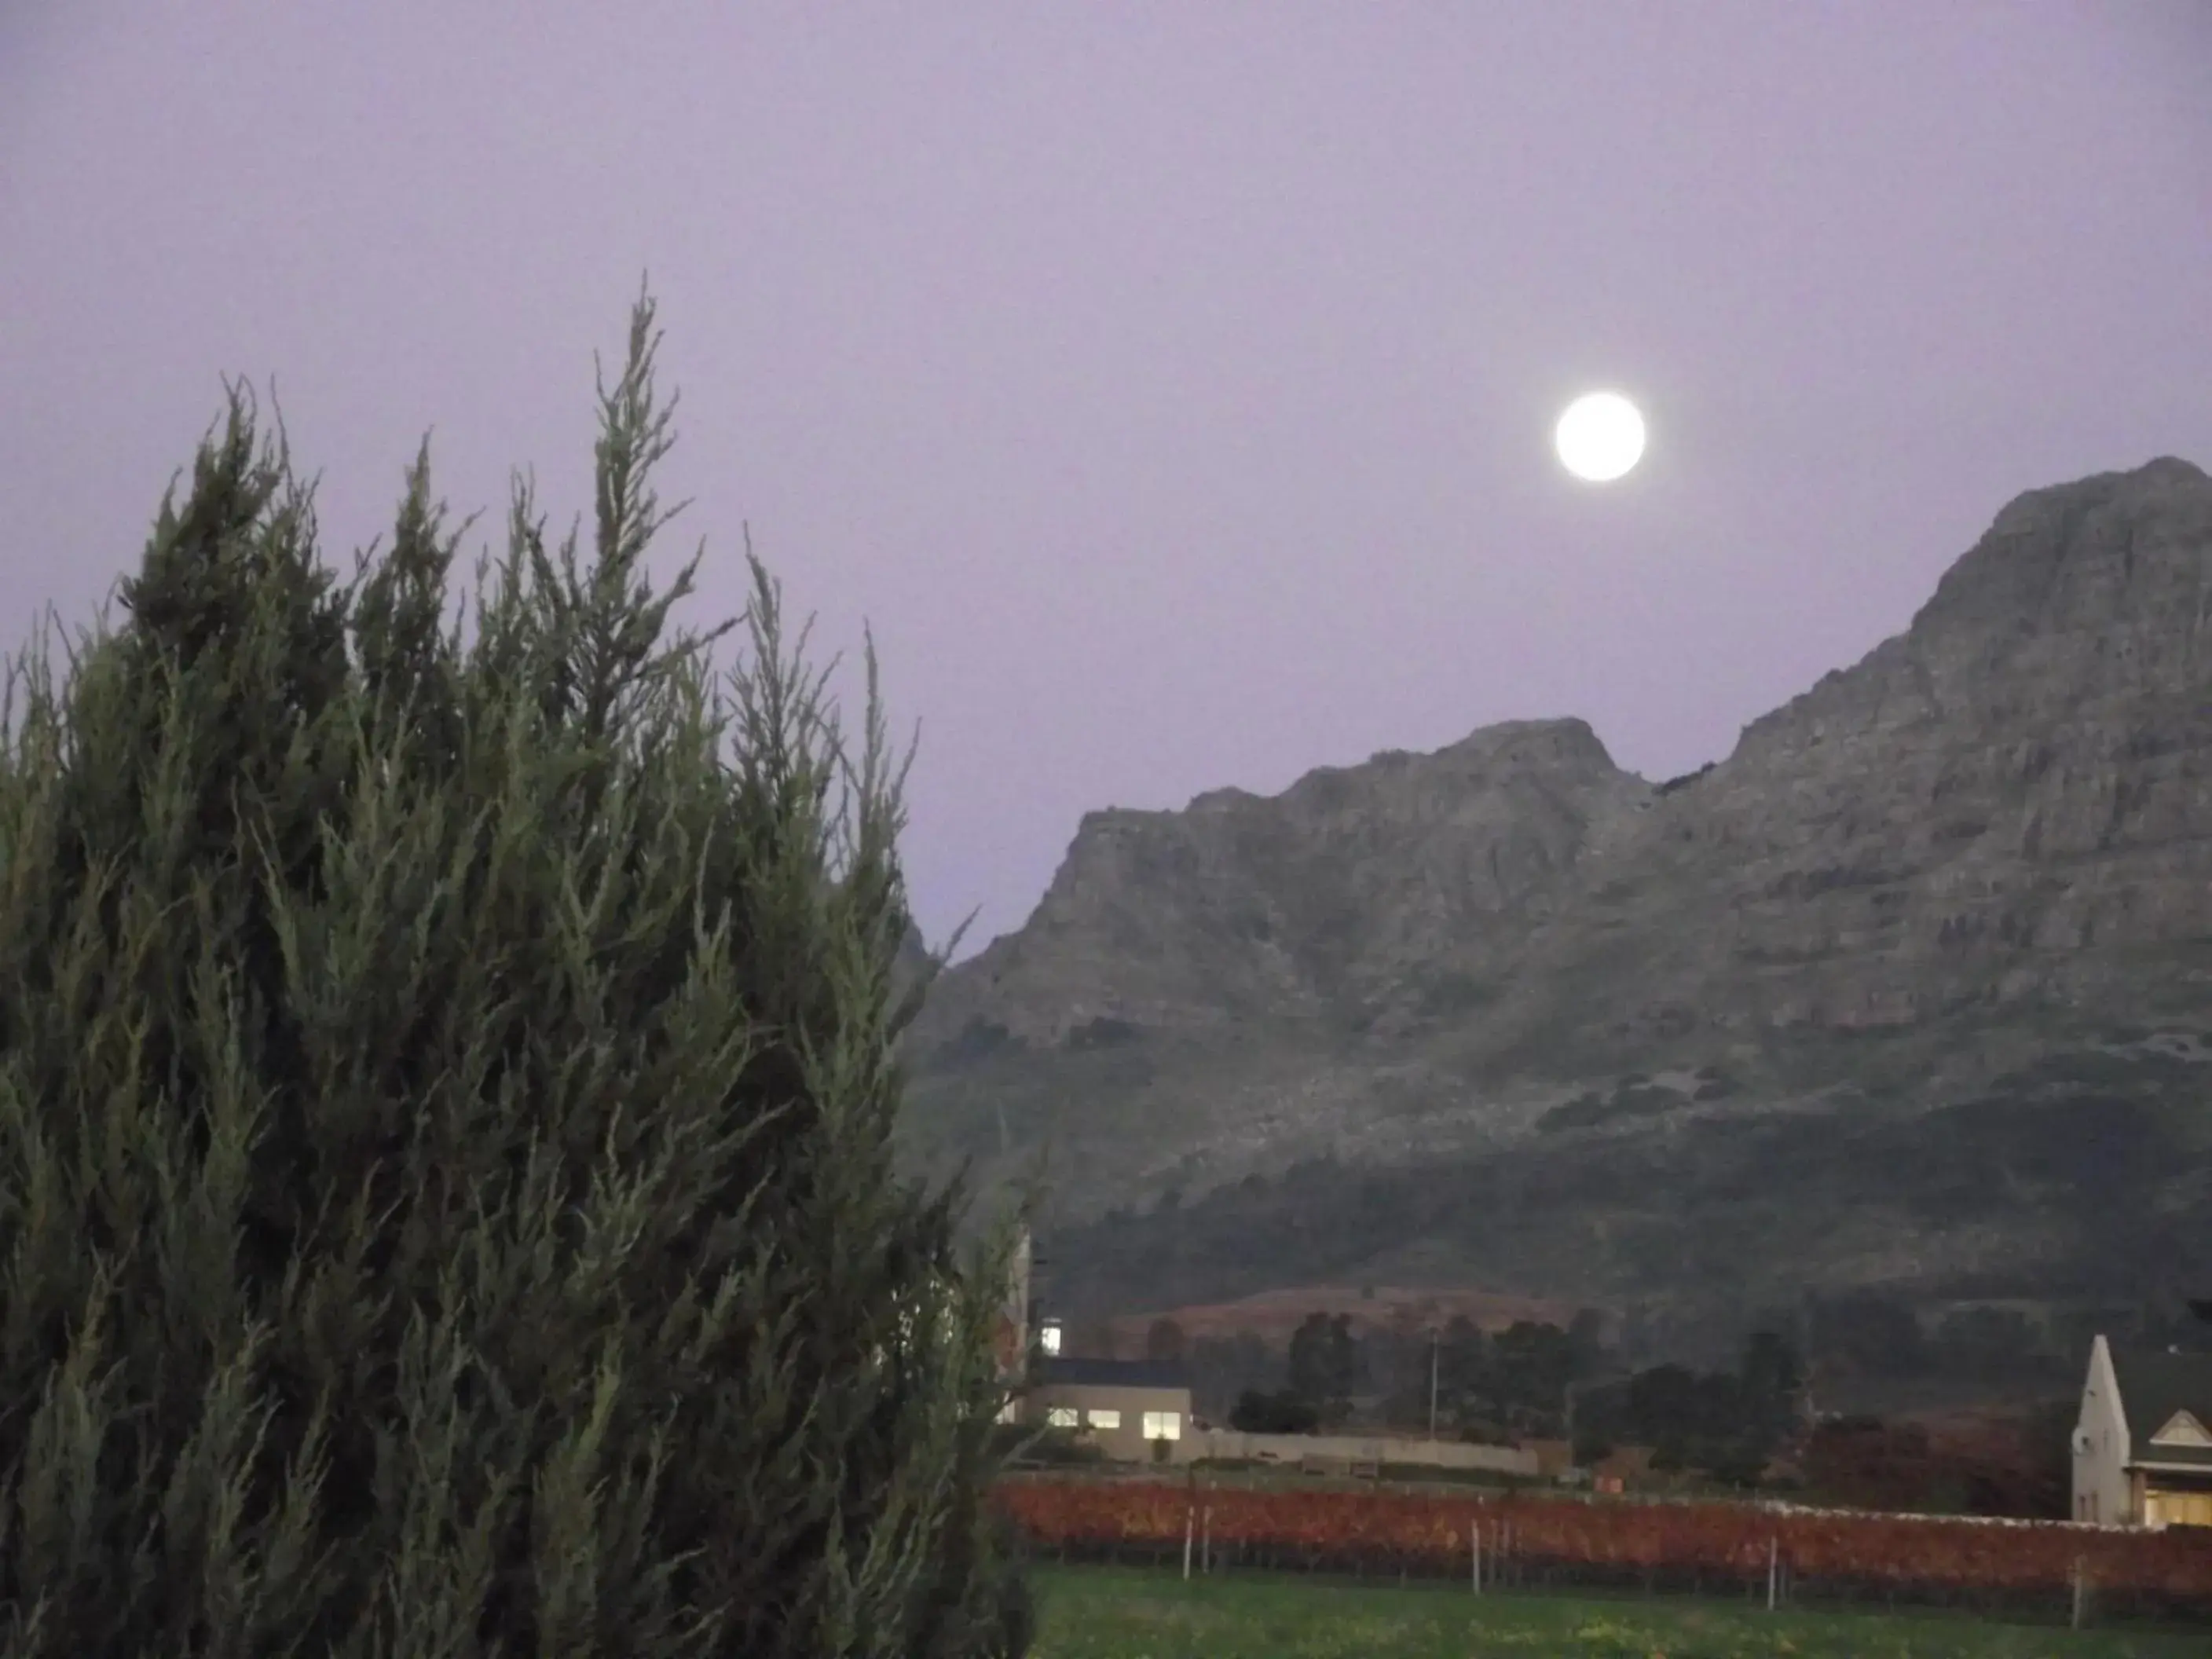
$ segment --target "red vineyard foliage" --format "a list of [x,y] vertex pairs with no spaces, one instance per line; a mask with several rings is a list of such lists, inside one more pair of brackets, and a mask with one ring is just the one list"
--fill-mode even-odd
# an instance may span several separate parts
[[1201,1489],[1164,1483],[1022,1480],[998,1487],[997,1499],[1026,1537],[1042,1547],[1181,1546],[1193,1510],[1209,1510],[1212,1547],[1327,1555],[1369,1553],[1465,1572],[1476,1527],[1487,1559],[1507,1535],[1516,1557],[1604,1569],[1753,1577],[1765,1573],[1771,1545],[1794,1576],[1893,1587],[2062,1595],[2071,1586],[2078,1561],[2094,1586],[2184,1601],[2212,1601],[2212,1541],[2194,1531],[2137,1532],[2070,1525],[1845,1513],[1723,1504],[1597,1503],[1516,1496],[1486,1499],[1405,1493]]

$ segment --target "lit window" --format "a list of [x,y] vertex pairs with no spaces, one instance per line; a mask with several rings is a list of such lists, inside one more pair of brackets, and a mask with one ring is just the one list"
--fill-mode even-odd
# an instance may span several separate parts
[[1071,1407],[1054,1407],[1048,1409],[1047,1414],[1048,1426],[1058,1428],[1076,1428],[1079,1425],[1079,1411]]
[[1143,1414],[1143,1437],[1148,1440],[1179,1440],[1181,1431],[1181,1416],[1177,1412],[1147,1412]]
[[1018,1420],[1018,1401],[1009,1400],[999,1413],[998,1421],[1003,1424],[1012,1424]]
[[1118,1430],[1121,1425],[1121,1413],[1117,1409],[1101,1408],[1091,1410],[1088,1413],[1088,1425],[1093,1429]]
[[1049,1356],[1058,1356],[1061,1348],[1061,1327],[1059,1320],[1047,1320],[1042,1324],[1040,1334],[1040,1345],[1043,1352]]

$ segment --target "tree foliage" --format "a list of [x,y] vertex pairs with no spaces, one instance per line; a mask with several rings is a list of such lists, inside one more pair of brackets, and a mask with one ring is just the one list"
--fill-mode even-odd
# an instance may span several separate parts
[[1180,1324],[1172,1318],[1164,1316],[1154,1320],[1146,1331],[1146,1357],[1149,1361],[1165,1364],[1181,1363],[1184,1358],[1188,1344],[1186,1334]]
[[892,969],[908,923],[895,846],[902,817],[870,659],[866,728],[848,737],[757,562],[735,668],[674,621],[699,560],[656,592],[647,552],[667,519],[651,485],[673,412],[654,396],[653,307],[640,301],[622,374],[601,390],[592,543],[549,545],[528,486],[516,487],[504,556],[482,564],[467,614],[448,603],[455,545],[418,457],[388,547],[342,582],[319,559],[312,496],[240,392],[161,514],[118,628],[94,629],[63,662],[40,641],[11,668],[0,790],[0,1655],[33,1656],[954,1655],[1020,1650],[1022,1595],[985,1522],[998,1385],[988,1341],[1007,1245],[960,1254],[961,1194],[902,1186],[889,1147],[899,1096]]
[[1291,1389],[1273,1392],[1248,1389],[1239,1395],[1231,1413],[1231,1427],[1241,1432],[1261,1434],[1314,1434],[1322,1428],[1322,1419],[1315,1405]]
[[1288,1394],[1313,1410],[1322,1425],[1333,1428],[1344,1423],[1351,1413],[1352,1397],[1358,1382],[1358,1352],[1348,1315],[1310,1314],[1292,1334],[1288,1352]]
[[1797,1425],[1802,1401],[1802,1367],[1786,1339],[1764,1329],[1748,1336],[1735,1371],[1698,1372],[1677,1364],[1662,1364],[1589,1391],[1577,1402],[1577,1456],[1595,1462],[1617,1443],[1650,1446],[1657,1453],[1654,1466],[1668,1469],[1699,1468],[1732,1484],[1750,1485]]

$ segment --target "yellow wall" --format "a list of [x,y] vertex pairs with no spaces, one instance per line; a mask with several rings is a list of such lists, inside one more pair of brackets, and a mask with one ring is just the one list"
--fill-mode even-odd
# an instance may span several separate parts
[[2212,1492],[2163,1492],[2154,1486],[2146,1495],[2146,1523],[2153,1526],[2186,1525],[2212,1528]]

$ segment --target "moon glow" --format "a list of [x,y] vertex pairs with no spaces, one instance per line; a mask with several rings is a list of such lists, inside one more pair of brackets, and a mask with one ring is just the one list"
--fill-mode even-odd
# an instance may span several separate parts
[[1629,400],[1617,392],[1598,392],[1577,398],[1560,417],[1554,432],[1555,447],[1561,463],[1575,476],[1589,483],[1610,483],[1625,476],[1638,463],[1645,447],[1645,428],[1641,415]]

